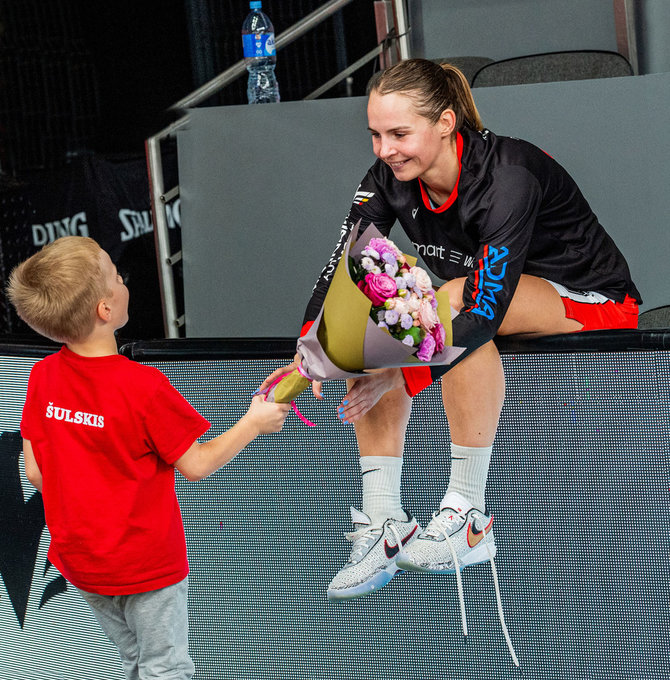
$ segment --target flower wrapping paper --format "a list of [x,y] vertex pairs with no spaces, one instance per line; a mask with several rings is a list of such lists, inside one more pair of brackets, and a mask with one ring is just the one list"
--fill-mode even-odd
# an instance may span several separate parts
[[[286,375],[269,388],[266,399],[280,403],[289,403],[315,380],[320,381],[366,376],[365,370],[381,368],[447,365],[453,362],[466,348],[452,346],[452,320],[458,313],[451,307],[447,291],[436,291],[437,307],[436,311],[445,331],[445,345],[443,350],[434,354],[430,361],[421,361],[415,356],[419,348],[408,346],[377,325],[370,316],[373,303],[358,287],[352,279],[348,266],[349,258],[360,259],[361,252],[373,238],[384,238],[375,226],[370,224],[357,241],[354,237],[358,232],[358,224],[352,231],[334,273],[321,310],[308,332],[297,340],[297,350],[302,358],[300,369]],[[415,263],[417,259],[404,253],[409,263]]]

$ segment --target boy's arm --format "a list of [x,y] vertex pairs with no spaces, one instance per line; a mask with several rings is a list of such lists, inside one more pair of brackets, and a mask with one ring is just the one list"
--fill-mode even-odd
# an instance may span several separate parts
[[24,466],[26,475],[31,484],[39,491],[42,492],[42,475],[34,455],[31,443],[29,440],[23,439]]
[[192,481],[203,479],[214,472],[234,458],[241,450],[259,435],[280,431],[290,408],[290,404],[277,404],[265,401],[263,394],[254,397],[247,413],[227,431],[217,437],[202,444],[196,441],[174,464],[183,476]]

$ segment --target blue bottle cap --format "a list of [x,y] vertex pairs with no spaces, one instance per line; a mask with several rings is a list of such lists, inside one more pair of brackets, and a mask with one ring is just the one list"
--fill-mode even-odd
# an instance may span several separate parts
[[261,0],[251,0],[249,4],[250,9],[260,9],[262,8],[262,4]]

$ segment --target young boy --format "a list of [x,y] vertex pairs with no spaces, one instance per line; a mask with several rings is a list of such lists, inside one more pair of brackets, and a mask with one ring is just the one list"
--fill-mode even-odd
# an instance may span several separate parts
[[202,444],[196,440],[209,429],[209,423],[196,412],[157,369],[133,362],[117,353],[115,331],[127,323],[129,293],[108,254],[90,238],[71,236],[54,241],[14,269],[7,292],[20,317],[38,333],[64,344],[61,350],[37,363],[31,372],[21,426],[27,478],[43,495],[46,521],[51,537],[49,561],[82,593],[104,630],[119,650],[127,678],[180,680],[192,677],[195,668],[188,652],[187,578],[188,568],[183,524],[175,492],[174,467],[190,480],[202,479],[228,462],[259,434],[280,431],[290,406],[264,402],[262,395],[254,398],[247,413],[227,432]]

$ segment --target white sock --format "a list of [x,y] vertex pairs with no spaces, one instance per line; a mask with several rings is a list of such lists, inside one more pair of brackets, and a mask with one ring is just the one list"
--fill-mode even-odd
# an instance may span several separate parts
[[383,456],[361,456],[360,463],[362,478],[362,510],[370,519],[373,525],[382,523],[389,518],[407,520],[407,516],[402,507],[400,490],[403,458],[399,457]]
[[454,507],[456,503],[463,507],[463,512],[467,512],[473,507],[485,512],[485,490],[492,451],[492,446],[484,447],[465,447],[451,443],[451,471],[449,485],[439,508]]

